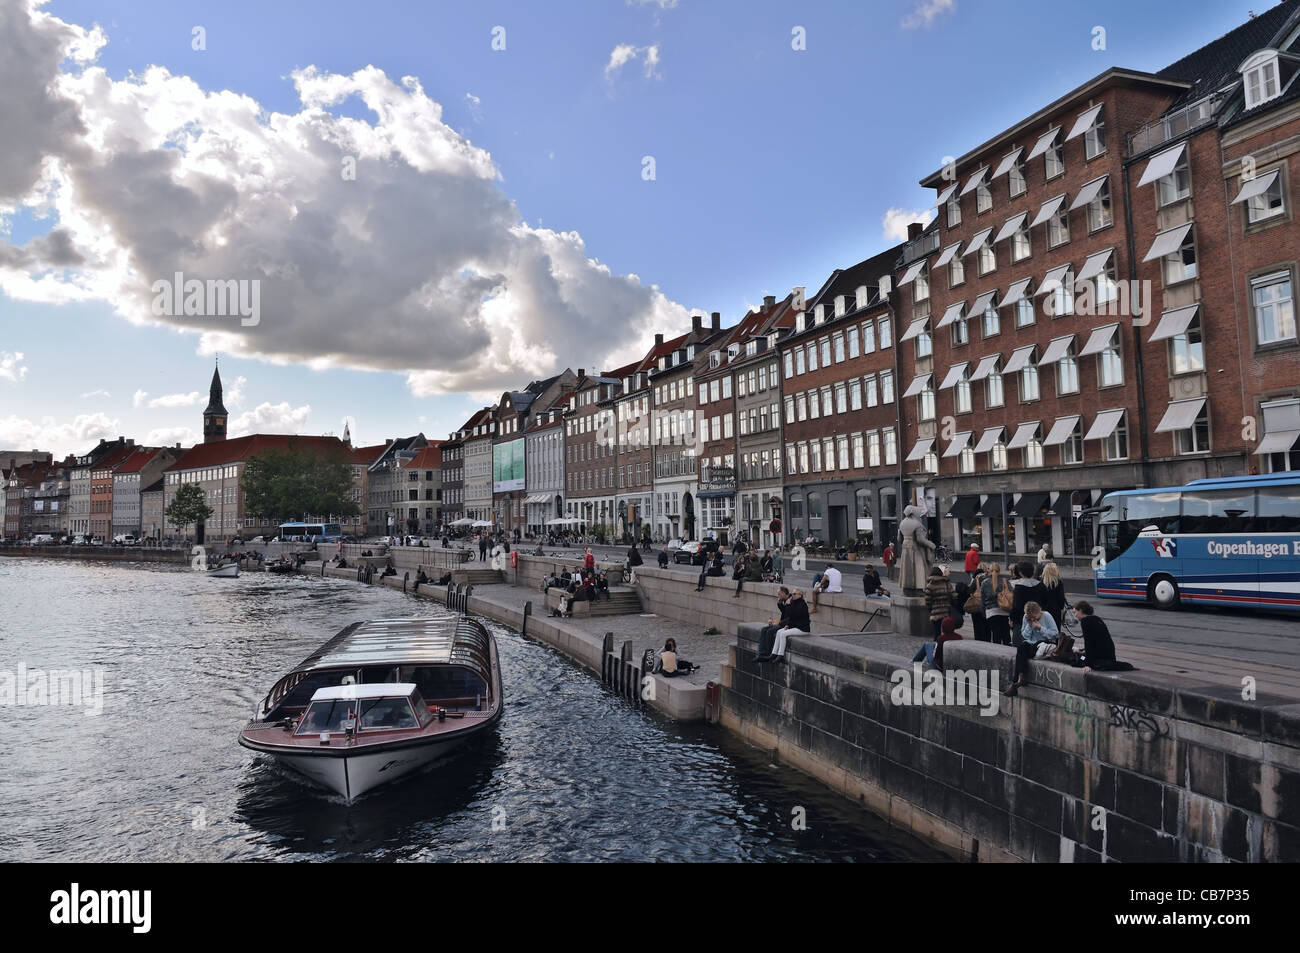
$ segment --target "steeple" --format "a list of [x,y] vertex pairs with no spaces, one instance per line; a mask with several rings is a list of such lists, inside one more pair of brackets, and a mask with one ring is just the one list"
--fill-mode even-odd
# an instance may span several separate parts
[[203,423],[204,443],[216,442],[225,440],[228,417],[228,413],[223,403],[223,388],[219,373],[219,367],[214,367],[214,372],[210,388],[210,401],[203,415]]
[[350,426],[346,421],[343,434],[342,441],[345,445],[351,446]]

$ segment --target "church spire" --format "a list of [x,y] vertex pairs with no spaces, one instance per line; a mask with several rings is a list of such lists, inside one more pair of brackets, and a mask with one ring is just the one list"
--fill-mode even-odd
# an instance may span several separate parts
[[223,403],[223,388],[218,367],[214,367],[214,372],[210,387],[210,401],[203,415],[203,443],[222,441],[226,438],[226,430],[228,418],[228,413]]

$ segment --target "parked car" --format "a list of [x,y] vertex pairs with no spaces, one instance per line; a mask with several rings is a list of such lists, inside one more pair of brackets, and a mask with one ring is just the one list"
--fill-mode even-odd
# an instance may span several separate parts
[[665,548],[670,552],[678,549],[683,545],[683,541],[677,537],[668,541]]
[[703,565],[708,555],[707,550],[702,549],[700,541],[689,541],[681,544],[673,553],[672,557],[675,564],[688,563],[692,565]]
[[70,538],[70,545],[89,545],[89,540],[87,536],[83,534],[78,534]]
[[138,538],[133,534],[119,534],[113,537],[113,545],[132,546],[138,544]]
[[32,545],[50,545],[55,543],[55,537],[49,534],[36,534],[31,538],[30,543]]
[[258,535],[249,540],[249,544],[265,544],[267,541],[266,537],[262,535]]

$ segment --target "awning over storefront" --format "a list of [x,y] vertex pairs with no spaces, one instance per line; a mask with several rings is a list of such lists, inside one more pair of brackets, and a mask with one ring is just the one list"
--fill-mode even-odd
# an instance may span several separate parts
[[524,502],[531,505],[546,504],[552,501],[553,497],[548,493],[532,494],[526,498]]
[[1003,514],[1003,496],[999,494],[995,493],[989,495],[985,501],[981,504],[976,515],[984,517],[989,517],[1000,518]]
[[1159,433],[1186,430],[1192,427],[1207,402],[1205,397],[1170,402],[1161,422],[1155,427],[1155,432]]
[[957,496],[946,513],[945,518],[967,519],[972,518],[976,515],[980,505],[980,497],[977,495]]
[[734,488],[732,489],[725,489],[703,490],[698,491],[696,495],[696,499],[715,499],[730,498],[734,497],[736,492]]
[[1014,504],[1008,507],[1009,515],[1024,517],[1033,517],[1038,515],[1048,500],[1049,492],[1034,492],[1021,493]]

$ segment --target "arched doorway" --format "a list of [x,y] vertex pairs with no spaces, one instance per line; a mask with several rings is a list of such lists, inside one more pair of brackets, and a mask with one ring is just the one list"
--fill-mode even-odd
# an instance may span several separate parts
[[695,538],[695,524],[696,520],[694,510],[694,501],[691,493],[685,492],[682,497],[682,516],[683,538],[689,540]]

